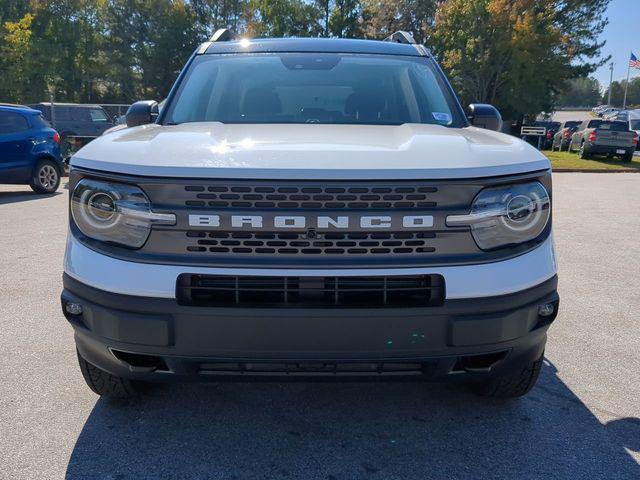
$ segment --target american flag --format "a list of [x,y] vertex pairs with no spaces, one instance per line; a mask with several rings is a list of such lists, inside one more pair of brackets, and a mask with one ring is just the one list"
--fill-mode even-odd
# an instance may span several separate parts
[[631,55],[629,65],[630,67],[635,68],[640,70],[640,61],[632,52]]

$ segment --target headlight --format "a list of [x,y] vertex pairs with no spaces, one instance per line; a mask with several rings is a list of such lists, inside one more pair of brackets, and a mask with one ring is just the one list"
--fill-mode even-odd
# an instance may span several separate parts
[[143,191],[136,186],[88,179],[83,179],[76,185],[71,197],[71,213],[78,228],[86,236],[97,240],[114,243],[134,248],[140,248],[146,241],[153,224],[174,225],[176,220],[175,214],[159,214],[151,211],[150,203]]
[[449,215],[446,222],[448,226],[470,226],[474,238],[478,246],[483,250],[487,250],[507,245],[520,243],[535,239],[542,233],[550,217],[550,199],[547,191],[542,184],[535,182],[483,189],[474,199],[470,213],[466,215]]

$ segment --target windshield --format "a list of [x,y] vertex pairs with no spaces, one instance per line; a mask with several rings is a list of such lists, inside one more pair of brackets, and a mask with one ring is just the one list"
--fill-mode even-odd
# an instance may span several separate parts
[[190,122],[219,121],[225,123],[298,123],[399,125],[405,123],[423,123],[462,127],[464,123],[455,106],[455,102],[439,74],[435,72],[430,62],[421,57],[312,53],[285,53],[281,54],[244,54],[199,56],[194,60],[169,106],[163,124]]

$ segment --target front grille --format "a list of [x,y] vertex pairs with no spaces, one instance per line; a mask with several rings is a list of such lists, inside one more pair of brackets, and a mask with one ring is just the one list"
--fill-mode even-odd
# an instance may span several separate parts
[[185,196],[184,205],[189,207],[261,209],[328,209],[333,210],[352,209],[400,209],[431,208],[437,206],[434,194],[438,191],[437,187],[398,185],[393,186],[377,185],[349,186],[327,185],[297,186],[289,184],[283,185],[249,184],[232,186],[220,184],[206,186],[200,185],[184,185]]
[[182,274],[178,277],[176,292],[179,305],[213,307],[315,307],[374,308],[379,306],[390,307],[425,307],[443,305],[445,288],[443,276],[437,275],[351,277],[285,277]]
[[435,252],[433,241],[437,234],[426,232],[368,232],[322,233],[314,232],[311,236],[307,233],[300,233],[221,231],[190,231],[185,234],[190,239],[186,246],[186,252],[215,253],[229,253],[250,255],[263,254],[308,255],[389,255],[426,254]]
[[[72,226],[75,235],[94,249],[127,261],[200,267],[323,269],[346,268],[403,268],[485,263],[502,260],[526,252],[546,238],[543,234],[535,242],[489,251],[479,250],[467,226],[452,227],[446,224],[447,215],[468,214],[473,200],[483,188],[537,178],[550,190],[548,175],[538,173],[505,177],[439,180],[418,178],[412,180],[354,179],[327,180],[273,179],[177,178],[110,176],[114,181],[138,185],[146,194],[155,212],[176,214],[176,225],[154,225],[145,244],[139,250],[131,250],[86,238]],[[404,227],[404,217],[432,217],[432,225],[422,228]],[[369,228],[361,220],[368,216],[390,218],[390,228]],[[319,218],[336,218],[348,216],[345,228],[335,225],[319,227]],[[302,226],[276,224],[276,217],[305,217]],[[234,225],[232,219],[245,216],[258,217],[255,223]],[[92,176],[90,172],[74,169],[71,184],[76,183],[83,175]],[[221,175],[225,171],[213,168],[210,175]],[[192,222],[192,216],[206,220]]]

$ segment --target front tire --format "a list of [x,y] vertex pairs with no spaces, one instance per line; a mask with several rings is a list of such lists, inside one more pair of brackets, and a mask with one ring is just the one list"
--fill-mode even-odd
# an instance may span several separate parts
[[513,398],[522,396],[529,392],[533,387],[538,379],[543,361],[544,354],[542,354],[539,359],[521,366],[514,372],[507,375],[496,377],[481,383],[474,384],[470,387],[477,395],[498,398]]
[[50,160],[40,160],[36,166],[32,174],[30,185],[33,190],[37,193],[48,194],[55,192],[59,187],[61,179],[61,174],[59,166],[54,162]]
[[139,392],[137,382],[113,375],[105,371],[86,361],[77,350],[77,356],[80,368],[85,381],[91,390],[98,395],[106,397],[123,399],[137,396]]

